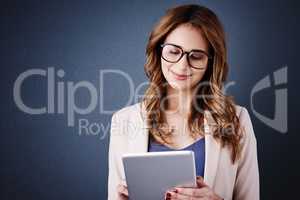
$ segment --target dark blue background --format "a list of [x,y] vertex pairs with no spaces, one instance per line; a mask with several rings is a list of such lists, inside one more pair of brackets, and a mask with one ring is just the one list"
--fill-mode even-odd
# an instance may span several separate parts
[[[109,136],[102,139],[98,136],[89,135],[79,136],[77,127],[67,127],[67,114],[28,115],[17,108],[13,99],[13,86],[18,75],[28,69],[34,68],[45,69],[52,67],[65,70],[66,74],[62,81],[71,81],[76,82],[84,80],[90,81],[98,88],[99,69],[118,69],[126,72],[133,78],[135,85],[146,81],[143,69],[145,58],[145,49],[147,38],[154,24],[170,6],[186,3],[200,3],[214,10],[219,16],[225,27],[228,42],[230,71],[229,79],[237,83],[229,91],[236,99],[237,103],[249,109],[258,143],[259,162],[261,181],[261,199],[286,199],[299,196],[297,193],[299,184],[299,135],[297,125],[299,110],[298,78],[299,70],[299,3],[295,1],[264,1],[260,0],[244,2],[238,1],[157,1],[5,1],[1,1],[1,85],[1,146],[1,160],[0,164],[1,182],[0,199],[105,199],[107,194],[107,157]],[[250,91],[259,80],[286,65],[288,66],[288,86],[288,104],[288,133],[282,134],[265,125],[254,116],[250,109]],[[104,104],[106,108],[116,110],[122,107],[128,96],[127,82],[113,76],[106,80]],[[37,78],[27,82],[22,91],[24,100],[27,104],[40,106],[46,103],[46,83],[44,79]],[[274,100],[274,87],[258,95],[256,108],[267,116],[273,116]],[[99,114],[98,107],[90,115],[76,116],[76,120],[81,117],[100,123],[109,124],[111,115]],[[83,107],[89,103],[88,93],[82,89],[76,97],[77,104]]]

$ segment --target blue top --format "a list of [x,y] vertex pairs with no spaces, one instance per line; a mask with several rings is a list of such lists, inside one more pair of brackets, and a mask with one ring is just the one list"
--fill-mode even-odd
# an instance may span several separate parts
[[166,146],[158,143],[149,138],[148,152],[168,151],[173,151],[190,150],[194,152],[195,159],[196,171],[197,176],[201,176],[204,177],[205,156],[205,141],[204,137],[203,137],[192,144],[182,149],[173,149]]

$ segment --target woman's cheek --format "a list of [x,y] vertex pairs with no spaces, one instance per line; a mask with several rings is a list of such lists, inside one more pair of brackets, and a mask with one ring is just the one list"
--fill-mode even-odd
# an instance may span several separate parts
[[162,69],[164,77],[168,80],[170,80],[171,76],[170,75],[170,69],[172,65],[173,64],[169,63],[162,62]]

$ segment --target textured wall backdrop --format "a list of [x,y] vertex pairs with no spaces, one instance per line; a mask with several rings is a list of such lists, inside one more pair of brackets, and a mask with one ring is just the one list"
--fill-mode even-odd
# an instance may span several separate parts
[[[147,38],[154,24],[170,6],[186,3],[199,3],[209,7],[217,13],[225,26],[228,42],[230,71],[228,92],[234,96],[238,104],[245,106],[249,110],[257,139],[261,181],[261,199],[286,199],[294,197],[298,188],[299,168],[299,135],[297,125],[299,110],[298,77],[300,64],[298,60],[299,34],[299,3],[295,1],[263,1],[259,0],[244,2],[231,0],[225,1],[133,1],[1,1],[1,105],[1,134],[0,143],[1,155],[0,170],[1,190],[0,198],[4,200],[19,199],[73,199],[105,199],[107,194],[107,158],[111,112],[119,109],[125,105],[135,103],[139,99],[129,99],[132,84],[135,89],[147,80],[144,74],[145,49]],[[145,88],[141,87],[136,93],[142,94]],[[251,96],[253,100],[251,107]]]

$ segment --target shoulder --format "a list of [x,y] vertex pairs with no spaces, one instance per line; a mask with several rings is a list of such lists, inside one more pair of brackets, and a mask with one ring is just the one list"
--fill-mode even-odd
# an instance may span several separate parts
[[240,131],[242,131],[243,139],[241,140],[242,146],[256,146],[256,138],[253,127],[251,119],[248,111],[247,108],[246,108],[242,106],[236,105],[236,115],[238,116],[240,125]]
[[132,105],[126,106],[114,112],[112,118],[123,119],[129,120],[133,120],[142,119],[142,115],[141,117],[142,111],[141,102],[140,102]]
[[[140,133],[145,130],[145,124],[140,111],[141,111],[141,106],[140,102],[129,106],[126,106],[118,110],[112,115],[111,122],[111,139],[112,143],[117,143],[118,145],[126,147],[128,142],[128,138],[136,138],[137,134]],[[119,138],[115,140],[114,138]],[[113,141],[118,141],[116,142]]]
[[240,124],[243,126],[250,126],[250,124],[252,129],[252,125],[249,113],[247,109],[247,108],[244,107],[239,105],[235,105],[236,113],[236,114],[238,117],[240,121]]
[[235,105],[236,113],[237,117],[238,116],[240,123],[241,126],[249,126],[247,127],[251,126],[250,128],[252,129],[252,124],[249,113],[247,109],[247,108],[244,107],[239,105]]
[[242,112],[245,112],[246,109],[246,111],[248,110],[244,107],[240,105],[235,104],[237,105],[235,105],[236,115],[239,117]]

